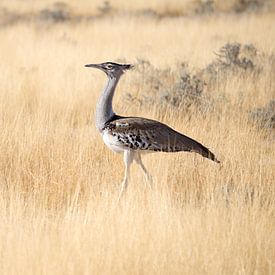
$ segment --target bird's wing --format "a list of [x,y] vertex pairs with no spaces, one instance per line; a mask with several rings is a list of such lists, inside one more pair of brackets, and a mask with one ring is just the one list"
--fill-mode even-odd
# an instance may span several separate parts
[[219,162],[216,158],[213,153],[208,150],[208,149],[198,142],[174,130],[168,126],[164,124],[157,121],[143,118],[135,117],[130,117],[126,118],[122,118],[116,119],[112,121],[107,124],[105,129],[119,141],[124,146],[134,150],[147,150],[151,151],[174,152],[184,151],[195,152],[200,154],[204,157],[208,158],[214,161]]

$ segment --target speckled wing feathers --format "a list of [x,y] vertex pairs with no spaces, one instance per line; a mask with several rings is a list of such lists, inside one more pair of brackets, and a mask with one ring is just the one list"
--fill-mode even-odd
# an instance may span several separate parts
[[201,144],[194,140],[177,132],[168,126],[160,122],[148,119],[135,117],[130,117],[126,118],[121,118],[113,120],[107,123],[103,131],[108,131],[108,133],[114,137],[121,146],[135,150],[144,150],[153,151],[170,152],[189,151],[198,153],[205,157],[217,162],[218,162],[214,154]]

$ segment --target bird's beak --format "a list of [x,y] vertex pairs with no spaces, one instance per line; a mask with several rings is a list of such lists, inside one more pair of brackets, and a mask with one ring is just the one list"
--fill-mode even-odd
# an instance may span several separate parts
[[98,64],[86,64],[85,67],[89,67],[93,68],[102,69],[100,65]]

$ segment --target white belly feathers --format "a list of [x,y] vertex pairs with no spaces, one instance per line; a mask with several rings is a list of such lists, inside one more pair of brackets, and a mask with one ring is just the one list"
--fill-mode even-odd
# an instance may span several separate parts
[[117,153],[123,153],[126,148],[124,147],[118,139],[118,138],[112,135],[108,130],[104,130],[102,134],[103,140],[104,142],[107,146],[109,148],[113,151]]

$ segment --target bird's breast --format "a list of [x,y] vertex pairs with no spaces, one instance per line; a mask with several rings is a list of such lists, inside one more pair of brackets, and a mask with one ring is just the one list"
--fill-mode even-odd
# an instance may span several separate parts
[[107,147],[113,151],[117,153],[123,153],[126,148],[125,147],[119,140],[118,137],[115,136],[107,130],[103,130],[102,135],[103,140]]

